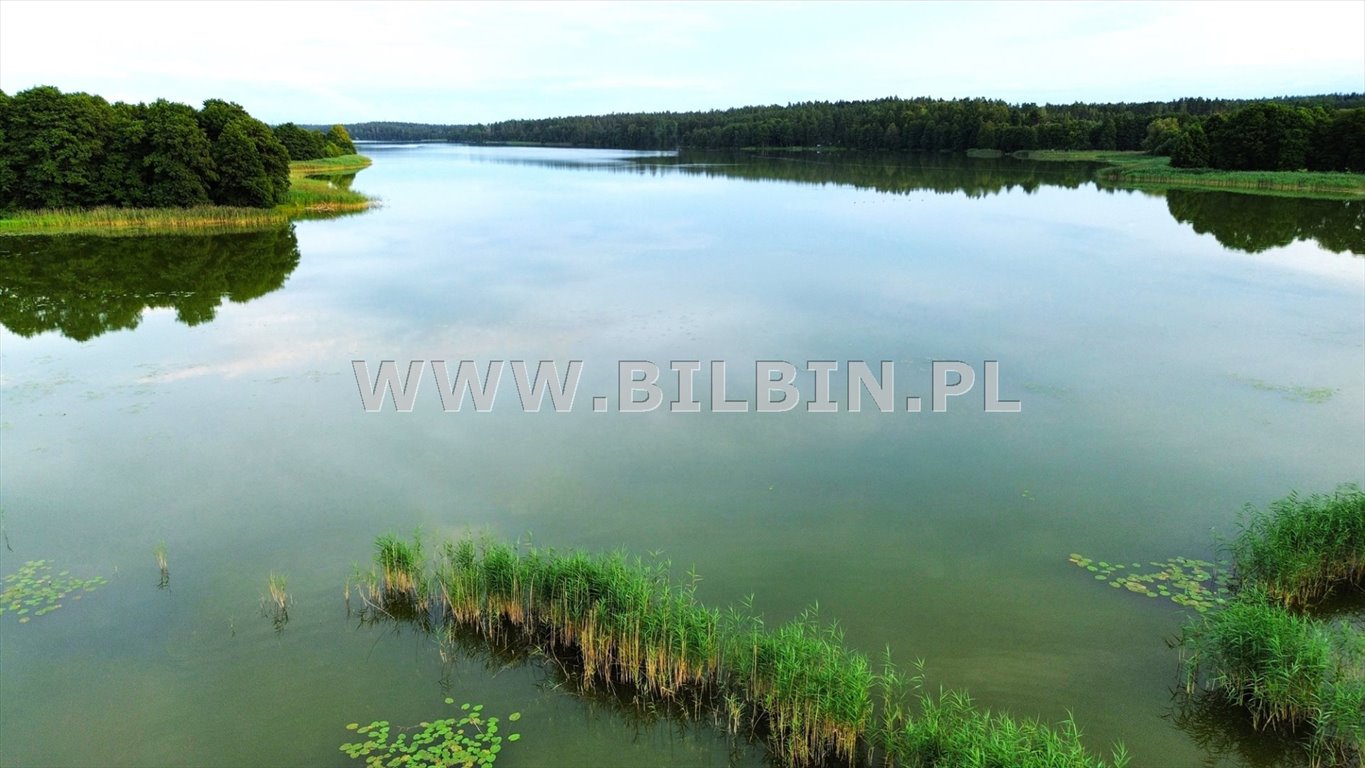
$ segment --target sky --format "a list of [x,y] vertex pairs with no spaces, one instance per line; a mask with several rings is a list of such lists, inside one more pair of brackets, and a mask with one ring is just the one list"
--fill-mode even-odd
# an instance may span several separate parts
[[40,2],[0,0],[0,89],[10,94],[39,84],[98,94],[112,101],[173,100],[197,105],[210,97],[236,101],[265,122],[333,123],[375,120],[456,123],[617,112],[708,109],[817,100],[855,100],[889,96],[984,97],[1035,103],[1166,100],[1186,96],[1251,98],[1278,95],[1365,91],[1365,0],[1279,2],[627,3],[108,2]]

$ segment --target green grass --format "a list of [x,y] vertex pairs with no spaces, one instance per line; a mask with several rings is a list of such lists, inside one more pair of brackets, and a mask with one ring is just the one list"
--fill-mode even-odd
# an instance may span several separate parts
[[1343,485],[1330,494],[1315,494],[1304,497],[1292,494],[1271,504],[1266,510],[1247,507],[1240,516],[1241,533],[1230,547],[1236,576],[1244,582],[1257,584],[1273,597],[1288,606],[1303,606],[1324,598],[1336,588],[1347,586],[1365,587],[1365,495],[1357,485]]
[[1330,623],[1291,612],[1257,584],[1244,588],[1228,607],[1186,627],[1183,644],[1187,691],[1201,687],[1220,693],[1228,703],[1247,709],[1256,728],[1307,729],[1310,733],[1310,755],[1316,763],[1348,764],[1351,759],[1359,759],[1365,739],[1365,640],[1360,632],[1344,623]]
[[1141,152],[1035,150],[1013,153],[1015,157],[1047,161],[1087,161],[1107,164],[1096,172],[1096,179],[1100,184],[1128,188],[1228,190],[1260,194],[1333,199],[1357,199],[1365,196],[1365,174],[1304,171],[1227,171],[1212,169],[1172,168],[1168,157],[1154,156]]
[[1229,605],[1185,626],[1181,643],[1187,691],[1206,690],[1247,711],[1254,727],[1306,732],[1313,764],[1358,765],[1365,750],[1365,634],[1347,621],[1329,622],[1301,612],[1340,588],[1360,588],[1365,571],[1365,496],[1357,485],[1342,485],[1330,494],[1290,495],[1262,509],[1247,507],[1241,517],[1241,532],[1229,547],[1238,590]]
[[189,234],[258,231],[277,227],[293,219],[335,215],[365,210],[375,204],[375,200],[336,183],[338,176],[354,173],[372,164],[370,159],[358,154],[291,163],[291,185],[284,202],[272,208],[244,208],[225,206],[201,206],[186,208],[133,208],[53,209],[12,212],[0,215],[0,235],[66,234],[112,235]]
[[[901,676],[889,663],[881,675],[874,673],[866,656],[847,647],[837,626],[824,624],[812,610],[783,625],[770,627],[746,605],[721,612],[695,600],[696,576],[681,584],[671,579],[667,562],[648,562],[621,554],[592,554],[517,547],[500,542],[465,539],[446,544],[427,563],[422,544],[384,535],[376,541],[375,568],[358,579],[358,591],[371,618],[400,618],[479,637],[493,646],[523,645],[574,661],[586,680],[608,690],[625,687],[647,701],[684,706],[687,711],[707,711],[732,731],[764,739],[777,760],[786,765],[869,764],[875,757],[895,765],[995,765],[1102,766],[1107,763],[1085,751],[1070,720],[1058,729],[977,709],[963,693],[922,698],[916,710],[896,704],[894,714],[874,717],[874,699],[901,700]],[[968,761],[980,748],[1001,762]]]

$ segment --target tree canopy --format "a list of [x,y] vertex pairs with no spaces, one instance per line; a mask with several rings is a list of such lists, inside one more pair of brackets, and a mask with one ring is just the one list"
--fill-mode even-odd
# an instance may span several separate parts
[[107,103],[103,98],[83,93],[66,93],[43,85],[9,96],[0,92],[0,208],[123,207],[183,207],[209,204],[266,207],[282,202],[289,187],[289,153],[270,128],[237,104],[215,99],[206,100],[202,109],[160,99],[150,104]]

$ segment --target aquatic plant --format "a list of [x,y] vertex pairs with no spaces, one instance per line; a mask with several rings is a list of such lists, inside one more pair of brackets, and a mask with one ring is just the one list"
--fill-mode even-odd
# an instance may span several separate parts
[[62,571],[54,575],[50,561],[44,560],[27,561],[17,572],[3,578],[4,589],[0,596],[0,614],[7,612],[15,613],[19,618],[19,623],[28,623],[33,616],[44,616],[63,607],[63,601],[69,594],[74,601],[81,599],[83,593],[90,592],[107,583],[107,579],[99,576],[88,579],[79,579],[71,576],[69,571]]
[[[1074,725],[1057,730],[988,712],[977,718],[969,699],[921,701],[919,712],[880,728],[873,720],[873,693],[891,678],[874,674],[866,657],[846,647],[839,627],[822,623],[814,609],[771,629],[745,605],[722,613],[699,604],[695,597],[696,576],[680,584],[671,579],[667,561],[648,562],[618,552],[604,555],[531,548],[466,538],[444,545],[426,571],[420,545],[382,536],[376,542],[375,569],[357,580],[369,615],[415,621],[499,646],[524,645],[578,667],[585,681],[632,691],[632,696],[697,713],[709,712],[732,732],[763,738],[779,762],[799,766],[838,762],[852,765],[869,761],[873,753],[895,757],[896,765],[934,764],[932,749],[943,739],[920,739],[926,728],[974,729],[980,738],[1009,740],[1003,734],[1032,733],[1012,741],[1020,759],[1039,743],[1054,743],[1055,766],[1105,766],[1082,748]],[[423,613],[413,614],[414,594],[426,605]]]
[[1310,749],[1316,758],[1344,764],[1351,755],[1359,756],[1365,740],[1365,635],[1345,623],[1331,623],[1293,613],[1257,583],[1244,587],[1228,607],[1185,627],[1182,642],[1185,670],[1185,687],[1190,693],[1202,687],[1220,693],[1228,703],[1245,708],[1255,727],[1308,728],[1311,732]]
[[268,583],[268,594],[270,602],[279,610],[285,610],[291,600],[287,592],[287,577],[273,573],[269,574]]
[[1325,597],[1339,586],[1365,587],[1365,494],[1358,486],[1346,484],[1329,494],[1314,494],[1304,497],[1292,493],[1263,509],[1247,506],[1240,517],[1241,532],[1230,547],[1237,577],[1246,582],[1257,582],[1269,594],[1289,606],[1302,606]]
[[261,598],[261,614],[271,618],[276,630],[281,631],[289,621],[288,606],[293,601],[287,591],[287,577],[273,573],[268,576],[267,589],[267,594]]
[[167,557],[166,546],[164,541],[159,541],[154,547],[153,552],[155,560],[160,572],[160,577],[159,588],[165,588],[169,582],[169,573]]
[[1248,713],[1254,728],[1284,728],[1308,733],[1309,757],[1316,764],[1347,765],[1360,760],[1365,748],[1365,633],[1345,621],[1329,622],[1301,612],[1343,585],[1361,586],[1365,563],[1365,495],[1355,485],[1343,485],[1330,494],[1290,495],[1261,510],[1249,506],[1242,512],[1240,533],[1229,547],[1236,578],[1232,583],[1236,596],[1225,607],[1185,626],[1180,640],[1187,692],[1207,691]]
[[[368,766],[408,766],[414,768],[457,766],[468,768],[493,765],[506,743],[516,743],[521,734],[500,735],[499,717],[483,715],[483,706],[465,703],[460,706],[460,716],[419,723],[411,737],[401,732],[394,736],[390,721],[374,721],[366,725],[351,722],[346,728],[365,738],[361,741],[349,742],[341,745],[340,750],[354,759],[363,759]],[[518,721],[521,714],[513,712],[507,719],[510,723]],[[453,698],[445,698],[446,705],[454,705]]]
[[1069,561],[1094,575],[1095,580],[1107,582],[1109,586],[1151,598],[1167,598],[1176,603],[1203,613],[1218,606],[1226,604],[1231,597],[1229,586],[1231,576],[1226,564],[1177,556],[1162,562],[1150,561],[1145,565],[1139,562],[1129,564],[1099,561],[1074,553],[1069,556]]

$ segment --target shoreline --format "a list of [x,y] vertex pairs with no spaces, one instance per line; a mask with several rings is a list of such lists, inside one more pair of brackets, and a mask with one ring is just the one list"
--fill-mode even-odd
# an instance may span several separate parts
[[173,234],[210,234],[257,231],[283,225],[297,219],[326,218],[364,211],[376,205],[379,199],[335,185],[333,177],[352,176],[373,163],[368,156],[354,155],[290,162],[290,188],[285,201],[271,208],[251,208],[209,205],[186,208],[126,208],[104,207],[88,209],[27,210],[0,217],[0,235],[94,235],[107,236]]
[[1026,150],[1009,154],[1012,158],[1037,161],[1088,162],[1104,164],[1095,173],[1095,181],[1101,187],[1156,190],[1175,189],[1226,191],[1273,196],[1345,200],[1365,199],[1365,174],[1307,171],[1231,171],[1203,168],[1172,168],[1168,157],[1150,155],[1144,152],[1040,150]]

